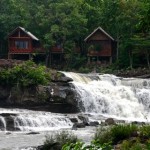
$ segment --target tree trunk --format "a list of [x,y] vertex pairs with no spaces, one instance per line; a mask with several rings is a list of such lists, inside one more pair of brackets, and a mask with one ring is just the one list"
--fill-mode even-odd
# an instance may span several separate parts
[[150,65],[149,58],[149,53],[146,49],[146,59],[149,70],[150,69]]
[[129,50],[129,56],[130,64],[130,68],[133,69],[133,63],[132,52],[133,51]]

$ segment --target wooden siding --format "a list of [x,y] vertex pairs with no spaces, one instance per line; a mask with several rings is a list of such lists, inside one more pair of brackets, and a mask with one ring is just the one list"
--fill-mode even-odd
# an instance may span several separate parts
[[63,48],[55,46],[53,48],[52,46],[51,53],[63,53]]
[[106,36],[103,32],[98,30],[98,31],[93,34],[87,41],[87,42],[92,41],[106,40],[110,40],[111,39],[107,37],[109,36]]
[[102,40],[104,41],[96,40],[98,41],[89,41],[88,46],[89,47],[91,45],[100,45],[101,49],[96,51],[92,50],[94,51],[94,53],[88,52],[88,56],[111,56],[112,54],[112,47],[111,40],[104,40],[106,41]]
[[23,54],[38,53],[43,53],[45,52],[43,47],[41,47],[39,40],[35,40],[33,39],[33,35],[30,37],[28,33],[27,33],[23,30],[21,29],[23,28],[17,28],[17,29],[13,31],[13,33],[9,35],[8,40],[9,54]]

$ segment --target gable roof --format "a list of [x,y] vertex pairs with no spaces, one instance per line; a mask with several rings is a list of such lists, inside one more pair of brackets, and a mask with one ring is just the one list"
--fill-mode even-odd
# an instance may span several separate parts
[[93,35],[99,30],[104,33],[107,37],[114,41],[114,38],[113,38],[105,31],[100,27],[99,27],[96,29],[84,39],[85,42]]
[[24,32],[30,37],[34,40],[39,41],[39,39],[30,32],[26,30],[25,29],[25,28],[18,26],[20,27],[15,28],[8,36],[10,36],[18,29],[22,30]]

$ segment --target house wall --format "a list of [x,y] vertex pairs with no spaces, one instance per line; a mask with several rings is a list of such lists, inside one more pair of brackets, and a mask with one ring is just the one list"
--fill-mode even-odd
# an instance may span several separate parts
[[92,35],[88,40],[88,41],[92,41],[103,40],[110,40],[103,32],[99,31],[98,31]]
[[[8,39],[9,53],[23,54],[28,53],[26,54],[30,53],[39,52],[43,53],[44,51],[44,50],[41,46],[39,41],[34,40],[28,35],[24,32],[21,30],[20,29],[16,30],[13,34],[10,35]],[[18,47],[20,48],[17,47],[16,42],[23,42],[27,45],[22,48]]]
[[93,34],[86,42],[87,44],[87,48],[91,46],[89,45],[94,45],[94,47],[98,45],[100,45],[100,50],[96,50],[95,54],[94,52],[93,54],[88,52],[88,55],[91,56],[105,56],[110,57],[112,54],[112,40],[106,35],[101,31],[99,30]]

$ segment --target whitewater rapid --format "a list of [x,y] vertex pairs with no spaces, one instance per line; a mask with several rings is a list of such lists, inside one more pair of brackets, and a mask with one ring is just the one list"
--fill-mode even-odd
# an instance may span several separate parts
[[124,120],[133,121],[150,121],[150,110],[149,112],[150,104],[150,80],[148,79],[126,78],[117,77],[113,75],[107,74],[102,75],[96,74],[79,74],[71,72],[63,72],[66,76],[71,78],[74,80],[71,83],[75,89],[75,90],[77,94],[77,100],[81,111],[85,113],[89,113],[98,114],[108,117]]
[[[150,122],[150,79],[127,78],[123,78],[112,75],[106,74],[102,75],[98,74],[82,74],[70,72],[63,72],[64,75],[73,79],[70,83],[70,88],[73,88],[73,91],[75,91],[76,99],[78,106],[80,110],[80,114],[84,115],[88,117],[89,121],[97,121],[100,123],[107,118],[114,118],[120,120],[133,121]],[[94,135],[96,128],[88,127],[76,130],[72,130],[73,123],[72,123],[70,118],[78,118],[78,114],[63,114],[47,112],[35,111],[28,110],[22,109],[8,109],[0,108],[0,149],[7,149],[18,150],[23,148],[37,146],[42,145],[45,140],[45,137],[47,134],[52,135],[63,130],[73,131],[78,137],[86,142],[90,141]],[[29,134],[33,132],[38,134]]]

